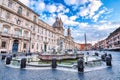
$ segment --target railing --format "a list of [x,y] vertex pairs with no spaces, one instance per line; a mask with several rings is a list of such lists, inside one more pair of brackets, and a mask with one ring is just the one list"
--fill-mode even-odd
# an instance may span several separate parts
[[23,38],[27,40],[30,40],[30,37],[24,36]]
[[17,38],[21,38],[22,40],[23,36],[19,35],[17,35],[13,34],[12,37]]
[[10,36],[12,35],[9,33],[5,33],[1,32],[0,35],[5,36],[11,37]]

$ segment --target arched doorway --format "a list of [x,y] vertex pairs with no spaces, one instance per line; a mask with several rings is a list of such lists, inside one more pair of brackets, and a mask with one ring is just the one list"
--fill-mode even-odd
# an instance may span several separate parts
[[18,40],[15,40],[13,41],[12,52],[18,52],[18,48],[19,42]]

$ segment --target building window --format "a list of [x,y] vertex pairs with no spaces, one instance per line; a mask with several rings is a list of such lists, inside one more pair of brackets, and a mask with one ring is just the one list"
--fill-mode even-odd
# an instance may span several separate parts
[[41,40],[43,41],[43,36],[41,36]]
[[45,35],[47,35],[47,30],[45,30]]
[[27,37],[28,35],[28,31],[25,31],[24,33],[24,37]]
[[17,13],[21,15],[22,13],[22,8],[20,7],[19,6],[18,11]]
[[32,50],[34,48],[34,44],[32,44]]
[[29,12],[27,10],[26,16],[29,16]]
[[18,18],[16,22],[19,26],[21,24],[21,20],[19,19]]
[[8,7],[10,7],[11,9],[12,5],[12,1],[10,0],[8,2]]
[[6,17],[8,20],[10,18],[10,14],[11,13],[7,12]]
[[33,31],[35,31],[35,27],[33,27]]
[[37,35],[37,39],[39,40],[39,35]]
[[43,28],[41,32],[42,32],[43,35]]
[[17,30],[15,32],[15,36],[19,36],[20,32],[21,31]]
[[26,43],[24,43],[23,48],[26,49],[27,45],[26,47]]
[[40,30],[38,27],[38,32],[39,34]]
[[37,51],[39,47],[37,43]]
[[4,27],[3,32],[4,33],[8,33],[8,28]]
[[36,16],[34,16],[33,21],[36,22]]
[[1,47],[4,48],[6,47],[6,42],[4,41],[2,41]]
[[25,26],[28,26],[28,23],[26,21]]

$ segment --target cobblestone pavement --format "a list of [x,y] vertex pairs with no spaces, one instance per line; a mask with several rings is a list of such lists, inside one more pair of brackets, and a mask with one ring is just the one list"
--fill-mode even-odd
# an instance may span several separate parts
[[120,80],[120,52],[108,52],[106,53],[111,53],[113,57],[112,63],[112,67],[105,68],[100,70],[93,71],[82,73],[68,71],[58,70],[57,69],[55,70],[50,69],[42,70],[36,70],[38,69],[34,70],[16,69],[7,67],[4,65],[2,61],[0,61],[0,80]]

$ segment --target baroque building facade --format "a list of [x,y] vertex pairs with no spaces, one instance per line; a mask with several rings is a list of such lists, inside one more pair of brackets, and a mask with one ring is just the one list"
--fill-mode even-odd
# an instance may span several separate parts
[[95,49],[99,50],[103,49],[101,50],[120,50],[120,28],[119,26],[116,30],[109,34],[109,36],[105,39],[97,42],[94,46]]
[[114,31],[111,33],[110,34],[107,38],[106,41],[108,51],[109,50],[120,50],[120,27],[118,28]]
[[67,31],[67,36],[64,36],[64,32],[63,23],[61,19],[57,17],[55,23],[51,26],[39,19],[39,14],[36,13],[19,1],[17,0],[0,0],[0,52],[29,52],[27,51],[34,52],[40,52],[45,51],[45,52],[50,50],[54,48],[54,49],[59,50],[70,49],[74,49],[75,47],[75,42],[74,42],[72,37],[71,36],[71,32],[69,27]]

